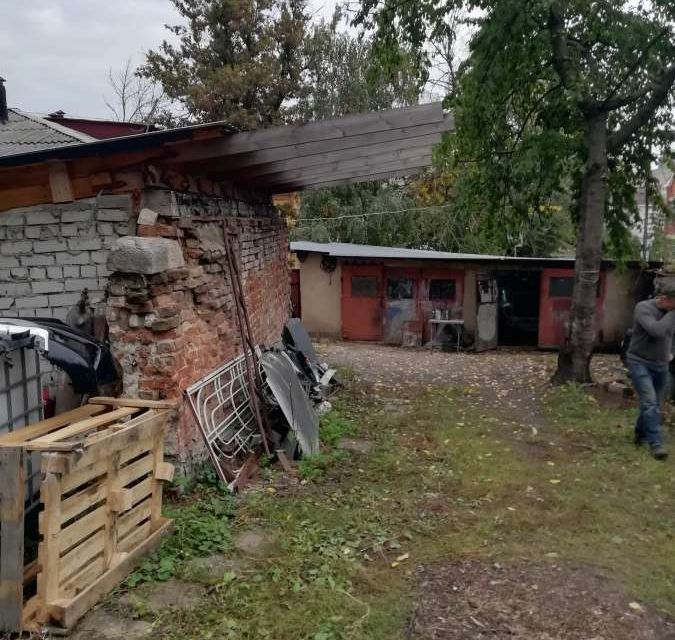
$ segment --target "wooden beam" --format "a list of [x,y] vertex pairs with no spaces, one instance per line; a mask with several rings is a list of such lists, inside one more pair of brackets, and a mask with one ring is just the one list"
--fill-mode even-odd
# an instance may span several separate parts
[[64,426],[91,416],[101,413],[106,410],[104,406],[90,405],[84,405],[68,411],[56,416],[6,434],[0,437],[0,447],[7,446],[14,446],[27,440],[44,435],[48,433]]
[[212,177],[236,181],[240,179],[248,180],[254,177],[298,169],[313,168],[350,160],[368,158],[404,151],[415,148],[430,148],[441,140],[441,132],[404,138],[332,151],[325,151],[316,154],[302,155],[280,161],[271,162],[250,166],[240,167],[239,158],[229,159],[221,165],[216,161],[211,162],[209,166],[213,170]]
[[53,602],[48,605],[50,614],[59,624],[68,629],[99,600],[131,572],[141,559],[156,549],[159,545],[163,536],[171,532],[174,523],[169,520],[163,520],[158,528],[144,541],[127,554],[119,556],[120,561],[97,579],[84,590],[71,600]]
[[287,193],[299,191],[323,188],[348,184],[354,184],[364,182],[372,182],[401,177],[408,177],[416,174],[428,167],[428,164],[416,167],[410,167],[398,170],[391,170],[373,174],[334,179],[326,182],[316,182],[308,184],[284,184],[276,185],[270,189],[270,193]]
[[208,141],[200,145],[194,143],[178,145],[174,162],[184,163],[231,155],[309,143],[319,143],[404,128],[443,122],[444,118],[441,102],[406,108],[389,110],[365,114],[359,114],[311,123],[272,128],[258,131],[237,133],[228,135],[219,140]]
[[387,167],[392,164],[408,160],[416,160],[431,163],[431,147],[426,147],[399,150],[385,154],[329,163],[290,171],[283,171],[262,176],[253,176],[250,181],[253,186],[264,187],[281,182],[292,182],[296,180],[305,180],[327,176],[331,179],[348,175],[370,174],[379,172],[381,167]]
[[384,174],[392,172],[396,172],[407,169],[417,169],[430,166],[431,162],[431,152],[426,155],[407,159],[397,160],[387,163],[376,165],[372,165],[364,164],[358,169],[345,170],[340,172],[328,173],[322,173],[316,176],[300,177],[294,179],[281,181],[271,182],[266,185],[268,189],[275,191],[280,188],[291,187],[304,187],[317,184],[322,184],[339,180],[347,180],[359,178],[363,176]]
[[151,408],[158,409],[174,409],[180,407],[180,402],[178,399],[164,400],[148,400],[133,398],[93,397],[88,400],[88,404],[97,404],[124,407]]
[[53,203],[59,203],[72,202],[74,199],[73,190],[67,166],[64,162],[48,162],[49,172],[49,183]]
[[24,556],[24,453],[19,447],[15,448],[0,449],[0,632],[22,632]]
[[30,449],[35,449],[48,444],[66,440],[73,437],[83,434],[94,429],[117,421],[121,419],[138,413],[141,409],[130,407],[122,407],[115,410],[108,412],[73,423],[58,430],[30,441],[24,445]]

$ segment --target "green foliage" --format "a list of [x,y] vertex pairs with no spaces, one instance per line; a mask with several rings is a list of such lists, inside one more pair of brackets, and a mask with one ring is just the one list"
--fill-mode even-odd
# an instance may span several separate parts
[[282,123],[282,105],[297,95],[302,85],[303,58],[302,45],[309,20],[303,0],[171,0],[182,19],[183,24],[167,27],[179,43],[164,41],[157,50],[150,50],[140,72],[145,76],[161,83],[168,97],[180,103],[184,110],[181,118],[188,121],[215,121],[224,119],[241,128],[252,129]]
[[[304,0],[171,0],[182,19],[182,24],[167,27],[179,43],[164,41],[157,50],[150,50],[138,73],[162,85],[166,95],[183,108],[178,120],[186,122],[224,120],[243,129],[255,129],[297,120],[305,121],[416,103],[420,89],[419,79],[404,51],[399,52],[400,62],[395,66],[383,67],[374,53],[371,38],[360,38],[341,28],[342,18],[340,11],[336,11],[332,20],[311,24]],[[175,125],[176,116],[167,112],[165,119]]]
[[191,558],[224,551],[229,545],[231,537],[230,528],[230,519],[233,515],[234,505],[231,496],[225,488],[209,483],[199,482],[189,497],[189,503],[174,505],[169,504],[165,508],[165,515],[174,520],[175,530],[173,534],[164,540],[158,550],[146,558],[140,566],[126,581],[127,586],[133,587],[144,582],[164,581],[181,572],[185,562]]
[[546,256],[569,252],[573,241],[573,227],[566,211],[559,206],[543,208],[527,218],[511,218],[504,212],[492,216],[488,207],[473,206],[458,197],[454,179],[448,171],[416,180],[403,186],[379,183],[365,184],[306,192],[302,195],[300,221],[291,232],[292,240],[309,240],[319,242],[344,242],[459,252],[505,255]]
[[384,64],[396,59],[396,49],[402,45],[412,47],[421,77],[426,75],[429,63],[428,52],[446,30],[446,17],[461,9],[474,16],[470,56],[461,70],[457,91],[446,99],[455,114],[456,134],[449,136],[437,156],[439,168],[452,173],[458,211],[484,211],[507,227],[549,216],[560,206],[575,222],[581,209],[590,205],[579,197],[590,144],[585,137],[590,120],[600,113],[608,114],[608,195],[604,214],[607,225],[605,245],[609,254],[623,255],[632,248],[627,231],[636,220],[635,187],[644,180],[647,166],[673,127],[673,77],[675,61],[674,10],[671,0],[660,0],[646,5],[614,0],[553,2],[546,0],[428,0],[401,3],[397,0],[363,0],[358,21],[377,32],[377,47]]
[[340,439],[355,434],[356,428],[352,421],[336,408],[333,409],[320,417],[320,433],[321,441],[331,448],[336,446]]
[[318,454],[301,458],[298,463],[298,474],[301,479],[315,481],[323,477],[329,468],[346,459],[349,455],[344,451],[335,449],[340,439],[356,433],[356,428],[353,422],[348,418],[340,407],[335,407],[320,417],[320,438],[323,450]]
[[368,37],[355,37],[352,33],[340,29],[343,19],[341,9],[337,7],[330,21],[323,20],[309,29],[305,38],[303,51],[304,59],[303,88],[299,91],[296,105],[290,109],[293,118],[305,121],[317,120],[417,103],[421,87],[416,73],[405,52],[401,50],[399,64],[385,69],[374,54],[372,39]]

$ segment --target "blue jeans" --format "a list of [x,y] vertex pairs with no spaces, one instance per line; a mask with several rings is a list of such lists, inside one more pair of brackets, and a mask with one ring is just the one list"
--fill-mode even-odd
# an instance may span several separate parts
[[636,440],[646,440],[651,447],[660,446],[662,442],[660,423],[660,405],[667,385],[669,373],[667,369],[656,369],[640,363],[631,362],[629,366],[629,373],[635,389],[639,397],[640,408],[635,427]]

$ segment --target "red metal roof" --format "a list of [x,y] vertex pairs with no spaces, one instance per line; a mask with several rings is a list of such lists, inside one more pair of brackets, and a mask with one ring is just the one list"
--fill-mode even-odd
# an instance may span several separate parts
[[158,129],[152,125],[148,125],[137,123],[97,120],[79,118],[56,117],[49,116],[44,119],[70,129],[84,133],[96,139],[103,139],[116,138],[141,134]]

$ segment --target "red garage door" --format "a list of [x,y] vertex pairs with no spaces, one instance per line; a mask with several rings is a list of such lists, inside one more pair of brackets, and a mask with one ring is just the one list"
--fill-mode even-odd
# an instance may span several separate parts
[[344,265],[342,269],[342,334],[344,339],[377,341],[382,339],[383,270],[381,265]]
[[[543,269],[540,284],[539,346],[543,348],[558,348],[563,342],[567,328],[571,308],[574,273],[573,269]],[[596,326],[598,333],[602,326],[603,319],[605,279],[604,274],[600,274],[596,303]]]

